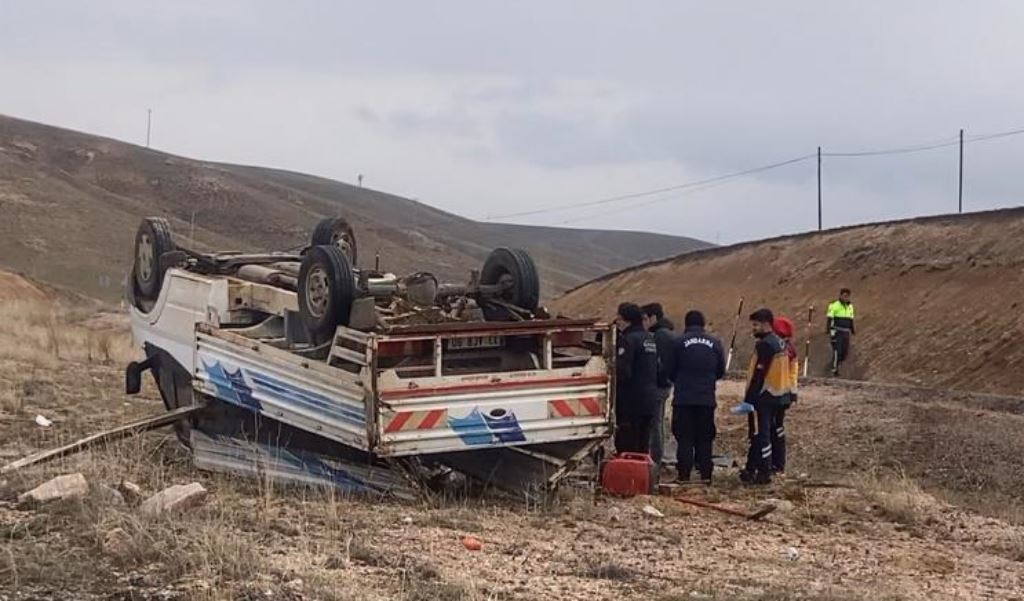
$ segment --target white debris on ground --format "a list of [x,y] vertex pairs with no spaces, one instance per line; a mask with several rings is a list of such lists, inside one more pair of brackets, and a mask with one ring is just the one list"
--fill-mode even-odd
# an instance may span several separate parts
[[83,497],[89,492],[89,485],[82,473],[74,473],[56,477],[18,496],[18,504],[46,503],[52,501]]
[[144,501],[140,507],[140,512],[144,515],[152,517],[168,512],[183,511],[197,506],[203,502],[207,495],[207,491],[198,481],[185,485],[173,485],[153,495]]

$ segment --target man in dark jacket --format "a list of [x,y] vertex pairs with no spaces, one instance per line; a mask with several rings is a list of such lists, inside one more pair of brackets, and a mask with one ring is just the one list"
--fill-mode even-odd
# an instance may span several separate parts
[[667,319],[660,303],[648,303],[641,308],[644,315],[644,327],[654,335],[657,348],[658,360],[658,373],[657,377],[658,401],[651,428],[650,447],[650,452],[652,459],[660,471],[663,457],[665,403],[672,391],[672,382],[668,374],[672,364],[672,355],[675,338],[673,333],[674,325],[671,320]]
[[656,343],[653,336],[643,326],[643,316],[640,307],[632,303],[624,303],[619,306],[617,322],[620,331],[617,343],[616,378],[616,417],[618,425],[615,440],[617,452],[649,452],[650,432],[658,396],[656,384],[658,363]]
[[673,352],[674,359],[668,374],[674,382],[675,388],[673,400],[672,431],[677,441],[677,481],[689,481],[695,463],[702,480],[710,483],[713,469],[712,454],[716,431],[714,418],[716,406],[716,393],[717,381],[724,377],[726,358],[721,342],[706,332],[704,315],[698,311],[689,311],[685,317],[685,330],[682,336],[675,341]]

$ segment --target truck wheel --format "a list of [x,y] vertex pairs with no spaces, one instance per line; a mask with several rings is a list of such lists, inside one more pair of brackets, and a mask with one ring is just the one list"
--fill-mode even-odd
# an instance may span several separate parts
[[491,285],[502,283],[507,283],[508,287],[499,298],[515,306],[534,312],[538,308],[540,296],[540,284],[535,264],[528,253],[520,249],[498,248],[491,252],[485,262],[481,272],[480,280],[481,284]]
[[311,237],[311,246],[330,245],[338,246],[348,259],[351,266],[357,265],[357,246],[354,231],[350,224],[344,218],[325,218],[318,223]]
[[337,326],[348,324],[352,305],[355,295],[355,281],[352,269],[347,257],[337,245],[320,245],[310,248],[303,258],[298,279],[298,302],[301,319],[317,344],[331,340]]
[[159,294],[166,265],[162,265],[160,259],[163,254],[176,250],[171,234],[169,224],[166,219],[152,217],[144,219],[138,228],[135,243],[135,255],[133,265],[133,277],[140,297],[146,300],[154,300]]

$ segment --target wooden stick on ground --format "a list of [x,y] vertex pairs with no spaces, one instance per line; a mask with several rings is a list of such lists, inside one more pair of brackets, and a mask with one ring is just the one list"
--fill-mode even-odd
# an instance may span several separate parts
[[128,437],[143,432],[169,425],[203,409],[202,404],[177,408],[169,412],[165,412],[97,433],[78,440],[72,443],[52,449],[41,451],[17,460],[0,467],[0,474],[4,474],[27,467],[79,452],[98,444]]
[[700,500],[676,496],[670,497],[679,502],[713,510],[754,521],[759,520],[771,513],[777,508],[775,506],[767,505],[751,513],[729,507]]

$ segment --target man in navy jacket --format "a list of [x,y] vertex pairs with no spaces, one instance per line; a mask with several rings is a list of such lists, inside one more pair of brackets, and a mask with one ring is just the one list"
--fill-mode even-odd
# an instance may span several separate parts
[[615,445],[618,452],[629,452],[648,453],[651,427],[658,402],[657,380],[658,358],[655,337],[644,328],[642,310],[634,303],[624,303],[619,306],[617,322],[620,331],[617,341],[615,410],[617,423]]
[[703,481],[710,482],[713,469],[712,456],[714,439],[716,435],[715,418],[717,381],[724,377],[726,359],[721,342],[706,332],[704,315],[698,311],[689,311],[685,317],[685,331],[675,343],[672,355],[673,361],[669,374],[674,383],[672,431],[677,441],[677,481],[688,481],[695,465]]

